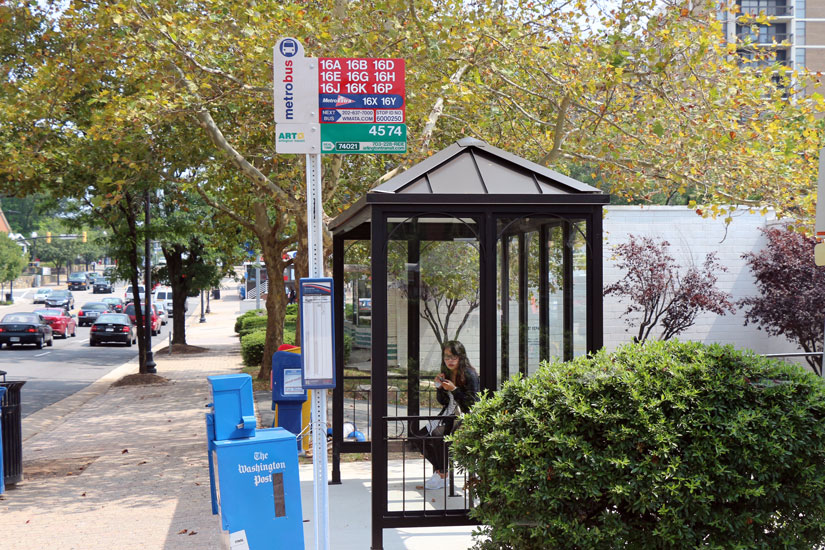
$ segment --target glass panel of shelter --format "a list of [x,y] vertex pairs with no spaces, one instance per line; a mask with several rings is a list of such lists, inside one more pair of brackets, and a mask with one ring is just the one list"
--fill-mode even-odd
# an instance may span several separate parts
[[479,314],[480,248],[478,240],[478,222],[470,217],[428,215],[390,218],[388,222],[387,275],[388,387],[387,416],[398,418],[387,423],[388,447],[403,464],[402,471],[388,470],[388,511],[465,509],[468,505],[460,490],[465,480],[454,478],[455,491],[450,486],[435,491],[419,489],[432,473],[432,467],[425,459],[411,433],[423,430],[429,417],[435,417],[442,407],[436,400],[435,376],[442,370],[442,345],[449,340],[459,340],[464,344],[471,364],[478,369],[480,354],[480,321]]
[[497,387],[517,373],[529,375],[535,371],[543,360],[567,360],[586,352],[587,336],[587,318],[586,269],[587,263],[586,222],[555,217],[535,217],[499,218],[497,225],[498,240],[496,249],[498,266],[497,297]]
[[366,240],[346,240],[344,247],[344,416],[344,437],[346,441],[354,441],[369,440],[372,421],[370,408],[371,374],[370,362],[371,346],[371,330],[372,310],[371,306],[372,288],[370,273],[370,242]]

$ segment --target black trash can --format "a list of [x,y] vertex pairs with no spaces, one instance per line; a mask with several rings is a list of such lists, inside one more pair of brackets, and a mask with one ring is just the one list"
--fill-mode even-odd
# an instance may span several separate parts
[[212,290],[212,299],[220,299],[220,289],[218,288]]
[[9,302],[12,301],[12,293],[5,293],[5,301]]
[[15,484],[23,480],[22,451],[22,419],[20,390],[26,381],[10,381],[8,382],[0,382],[0,386],[6,387],[6,393],[0,405],[2,412],[2,437],[3,473],[5,485]]

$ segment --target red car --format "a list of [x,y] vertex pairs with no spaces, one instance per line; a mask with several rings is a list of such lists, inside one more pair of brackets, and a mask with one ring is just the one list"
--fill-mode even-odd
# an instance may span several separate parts
[[[161,327],[161,321],[158,315],[154,304],[152,305],[151,326],[151,332],[152,336],[159,334]],[[136,324],[136,314],[135,307],[133,303],[128,303],[124,310],[124,314],[128,315],[133,324]]]
[[76,320],[66,309],[50,308],[36,310],[33,312],[41,315],[46,322],[51,326],[54,336],[60,336],[63,338],[76,337]]

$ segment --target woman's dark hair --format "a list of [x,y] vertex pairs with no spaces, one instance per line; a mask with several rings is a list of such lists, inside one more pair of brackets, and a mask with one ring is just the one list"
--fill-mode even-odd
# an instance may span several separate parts
[[464,345],[460,341],[452,340],[444,343],[442,347],[442,372],[449,377],[450,373],[443,358],[443,354],[447,352],[459,358],[459,365],[456,371],[456,379],[451,381],[457,386],[464,386],[466,382],[466,378],[465,373],[467,369],[475,370],[471,364],[467,355]]

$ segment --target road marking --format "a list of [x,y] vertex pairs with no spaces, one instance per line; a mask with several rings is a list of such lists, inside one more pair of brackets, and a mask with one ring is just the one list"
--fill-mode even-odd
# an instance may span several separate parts
[[47,355],[52,352],[48,352],[48,351],[43,353],[35,355],[34,357],[39,357]]
[[80,340],[79,343],[84,343],[89,342],[89,339],[83,339],[85,340]]

